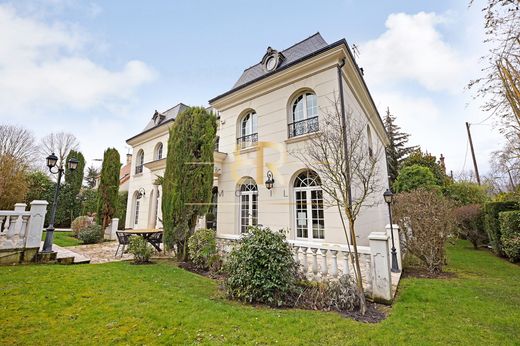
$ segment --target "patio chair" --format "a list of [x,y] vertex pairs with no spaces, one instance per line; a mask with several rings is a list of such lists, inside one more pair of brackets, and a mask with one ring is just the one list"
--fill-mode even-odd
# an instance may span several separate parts
[[157,245],[157,247],[160,247],[160,244],[163,243],[163,234],[162,232],[159,232],[151,234],[148,240],[151,243]]
[[122,257],[124,253],[125,247],[129,245],[129,238],[130,238],[129,234],[124,233],[119,231],[116,231],[116,234],[119,242],[114,258],[115,256],[116,258],[120,248],[121,246],[121,250],[120,257]]

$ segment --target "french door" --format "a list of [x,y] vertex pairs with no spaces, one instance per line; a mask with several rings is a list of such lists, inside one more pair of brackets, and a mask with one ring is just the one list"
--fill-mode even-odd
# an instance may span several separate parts
[[253,179],[249,178],[240,185],[240,202],[239,206],[240,210],[240,221],[239,219],[241,233],[247,232],[248,226],[256,226],[258,223],[258,191],[256,183]]

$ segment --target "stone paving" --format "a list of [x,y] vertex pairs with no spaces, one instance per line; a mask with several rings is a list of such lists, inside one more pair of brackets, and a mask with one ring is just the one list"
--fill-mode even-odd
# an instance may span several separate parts
[[[106,241],[98,244],[92,244],[67,247],[67,249],[86,257],[90,258],[90,262],[91,264],[112,262],[132,259],[133,255],[126,253],[121,256],[119,251],[117,257],[115,255],[116,250],[118,246],[118,241]],[[168,258],[170,254],[166,254],[162,253],[155,253],[151,256],[154,258]]]

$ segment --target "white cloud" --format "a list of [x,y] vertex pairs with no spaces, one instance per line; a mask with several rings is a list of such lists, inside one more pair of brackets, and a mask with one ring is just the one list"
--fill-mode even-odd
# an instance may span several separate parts
[[366,76],[372,86],[409,80],[414,81],[431,91],[449,91],[453,93],[461,92],[468,79],[466,78],[467,62],[459,53],[444,40],[438,29],[439,25],[446,22],[446,17],[433,13],[420,12],[413,15],[402,13],[390,14],[385,23],[387,30],[377,38],[360,45],[360,61],[366,72]]
[[129,99],[137,87],[156,78],[152,68],[140,61],[129,61],[119,70],[110,70],[90,59],[85,53],[92,43],[88,35],[72,25],[60,23],[50,24],[36,17],[20,15],[13,6],[0,5],[0,66],[0,117],[15,111],[35,109],[42,110],[49,110],[60,108],[83,110],[101,106],[108,107],[112,104]]

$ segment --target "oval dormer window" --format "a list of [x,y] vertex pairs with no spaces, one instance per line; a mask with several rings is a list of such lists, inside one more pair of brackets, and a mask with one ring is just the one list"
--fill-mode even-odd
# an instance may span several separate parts
[[266,69],[269,71],[271,71],[275,69],[277,61],[275,60],[277,60],[275,56],[270,56],[266,61]]

